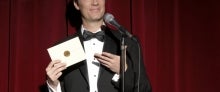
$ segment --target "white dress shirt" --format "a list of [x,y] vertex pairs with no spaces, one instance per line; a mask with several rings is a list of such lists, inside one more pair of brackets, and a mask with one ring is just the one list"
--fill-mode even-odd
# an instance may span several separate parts
[[[91,40],[85,41],[84,42],[84,48],[85,50],[87,63],[88,75],[89,80],[90,92],[98,92],[97,85],[99,72],[99,68],[100,64],[94,56],[95,53],[97,53],[101,54],[103,49],[104,42],[102,42],[96,39],[97,38],[92,38]],[[100,28],[97,32],[101,31],[101,30]],[[82,34],[83,32],[85,30],[82,30]]]

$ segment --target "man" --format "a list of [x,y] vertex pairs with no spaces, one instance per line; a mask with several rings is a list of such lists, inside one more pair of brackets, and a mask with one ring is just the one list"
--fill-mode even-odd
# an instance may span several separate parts
[[[82,21],[81,29],[74,35],[69,37],[64,40],[65,41],[78,36],[80,39],[81,43],[84,48],[86,55],[86,60],[83,61],[75,65],[71,66],[67,68],[65,64],[58,60],[53,61],[47,66],[46,70],[48,78],[47,82],[49,91],[54,92],[118,92],[121,90],[120,81],[120,33],[117,31],[113,31],[107,27],[103,27],[104,23],[103,18],[105,11],[105,0],[74,0],[73,3],[76,9],[80,11],[81,15]],[[128,38],[126,38],[127,48],[127,52],[125,67],[125,92],[151,92],[151,88],[148,80],[146,76],[145,71],[142,60],[140,66],[139,65],[137,49],[135,42]],[[95,38],[91,38],[87,39],[86,36],[88,37],[88,35],[93,33],[97,33],[102,39]]]

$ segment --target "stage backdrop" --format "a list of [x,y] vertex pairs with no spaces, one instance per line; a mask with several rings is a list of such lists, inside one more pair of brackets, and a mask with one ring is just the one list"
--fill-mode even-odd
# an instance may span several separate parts
[[[112,13],[121,25],[122,25],[132,33],[139,38],[144,58],[144,63],[152,85],[153,92],[220,92],[219,86],[220,80],[220,17],[219,19],[220,14],[219,10],[220,8],[218,0],[106,0],[107,12]],[[71,27],[66,17],[66,7],[68,3],[68,0],[0,0],[0,54],[0,74],[0,92],[39,92],[43,90],[46,79],[45,73],[45,69],[50,60],[49,56],[46,49],[51,46],[56,42],[75,32],[75,29]]]

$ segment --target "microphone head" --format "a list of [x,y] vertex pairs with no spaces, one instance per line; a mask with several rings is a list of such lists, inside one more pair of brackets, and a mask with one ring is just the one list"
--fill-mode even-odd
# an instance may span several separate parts
[[110,22],[114,20],[114,16],[113,15],[109,13],[105,13],[104,17],[104,21],[109,24],[112,24]]

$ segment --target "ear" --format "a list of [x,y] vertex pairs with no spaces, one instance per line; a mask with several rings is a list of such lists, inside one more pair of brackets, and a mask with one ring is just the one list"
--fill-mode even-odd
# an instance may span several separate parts
[[75,0],[73,2],[74,6],[78,11],[79,9],[78,2]]

